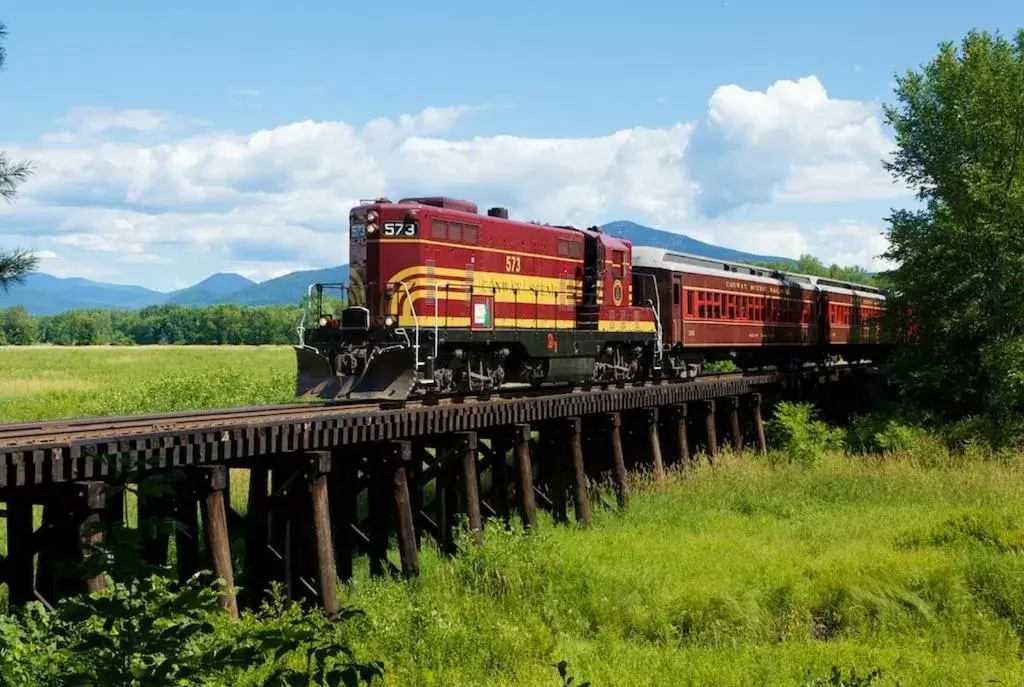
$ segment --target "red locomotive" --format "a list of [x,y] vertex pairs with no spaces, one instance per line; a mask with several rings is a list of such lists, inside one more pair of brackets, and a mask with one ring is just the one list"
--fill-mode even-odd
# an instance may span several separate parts
[[300,328],[297,393],[301,396],[401,399],[413,394],[479,391],[516,383],[637,381],[656,378],[683,379],[698,374],[702,363],[729,358],[745,366],[783,365],[840,355],[876,358],[885,346],[877,326],[884,300],[876,289],[647,248],[604,234],[596,227],[582,229],[510,220],[504,208],[492,208],[482,216],[474,203],[442,197],[370,201],[350,210],[350,284],[314,285],[310,293],[338,287],[347,301],[339,314],[324,312],[322,297],[316,299],[316,324]]

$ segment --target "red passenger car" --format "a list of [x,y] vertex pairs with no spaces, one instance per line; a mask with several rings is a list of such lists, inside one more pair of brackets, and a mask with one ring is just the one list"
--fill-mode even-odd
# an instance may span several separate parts
[[877,352],[883,342],[879,326],[885,297],[876,289],[812,276],[775,271],[759,267],[649,247],[635,247],[633,253],[637,287],[645,298],[657,298],[664,337],[665,362],[674,367],[699,365],[702,361],[734,360],[741,366],[785,365],[843,357],[854,360]]

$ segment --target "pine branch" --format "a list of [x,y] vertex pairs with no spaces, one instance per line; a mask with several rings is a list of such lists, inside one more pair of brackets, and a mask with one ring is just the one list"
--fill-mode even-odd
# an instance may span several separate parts
[[28,161],[12,162],[4,154],[0,153],[0,198],[9,202],[13,202],[19,184],[27,180],[29,176],[33,173],[32,163]]
[[39,257],[31,252],[15,249],[8,253],[0,252],[0,288],[4,293],[8,293],[11,286],[23,284],[27,274],[35,269],[39,262]]
[[6,58],[6,51],[2,43],[2,42],[8,35],[5,24],[0,20],[0,69],[2,69]]

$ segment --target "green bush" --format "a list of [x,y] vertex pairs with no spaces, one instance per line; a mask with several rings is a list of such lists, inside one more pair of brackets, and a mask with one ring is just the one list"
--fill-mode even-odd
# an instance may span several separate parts
[[[148,565],[141,554],[143,539],[179,525],[160,518],[144,519],[136,530],[117,525],[106,533],[106,541],[92,546],[79,573],[88,578],[101,573],[106,583],[103,590],[62,599],[52,612],[36,601],[0,619],[0,684],[35,686],[79,685],[154,686],[263,684],[268,685],[346,685],[371,684],[374,678],[383,675],[381,663],[358,661],[342,637],[345,621],[360,613],[347,608],[332,616],[273,599],[254,612],[243,613],[239,623],[226,614],[220,605],[224,582],[205,570],[179,583],[169,567]],[[169,491],[171,480],[150,477],[141,484],[140,498]]]
[[767,423],[767,432],[772,444],[773,450],[771,456],[773,463],[790,463],[809,465],[816,463],[828,452],[842,450],[844,445],[844,430],[831,428],[824,422],[818,419],[814,406],[807,403],[794,403],[785,401],[778,404],[772,417]]
[[878,413],[854,416],[846,430],[846,447],[852,452],[864,454],[908,453],[916,451],[941,449],[928,429],[910,420],[898,415],[894,416]]

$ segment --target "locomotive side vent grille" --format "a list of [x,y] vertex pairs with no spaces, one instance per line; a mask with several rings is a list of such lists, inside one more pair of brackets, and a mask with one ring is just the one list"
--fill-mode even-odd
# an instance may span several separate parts
[[428,305],[433,307],[436,306],[437,285],[436,280],[436,260],[431,258],[426,260],[426,273],[431,287],[428,292],[428,295],[426,300]]

